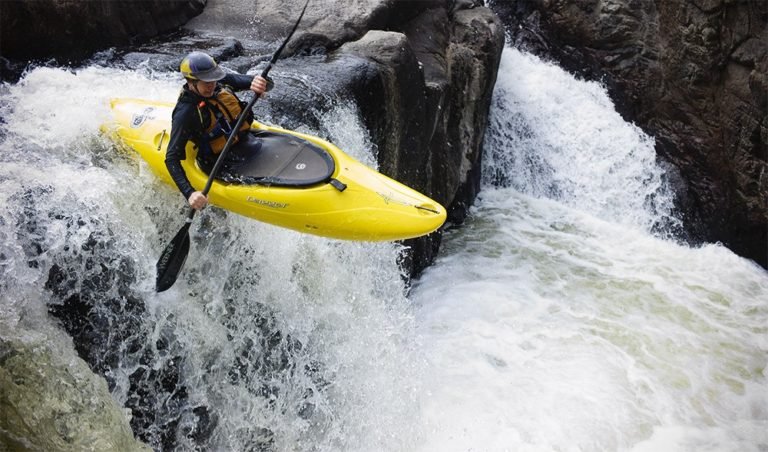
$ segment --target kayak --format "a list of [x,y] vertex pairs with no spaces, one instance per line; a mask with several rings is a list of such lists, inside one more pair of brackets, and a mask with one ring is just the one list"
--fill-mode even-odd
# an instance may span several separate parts
[[[362,164],[329,142],[313,136],[267,125],[254,121],[248,143],[255,143],[253,150],[237,167],[237,173],[214,181],[208,195],[210,203],[227,210],[256,220],[310,234],[339,239],[367,241],[386,241],[413,238],[434,232],[446,221],[446,209],[436,201]],[[140,155],[156,175],[175,188],[164,162],[174,104],[127,98],[111,100],[114,123],[104,125],[103,130]],[[181,163],[193,187],[201,191],[209,176],[197,165],[195,147],[189,142],[186,150],[187,158]]]

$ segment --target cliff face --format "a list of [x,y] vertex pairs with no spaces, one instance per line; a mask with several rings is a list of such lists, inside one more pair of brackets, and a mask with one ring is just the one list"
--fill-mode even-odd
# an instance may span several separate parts
[[515,39],[557,59],[567,68],[591,78],[603,78],[622,113],[656,138],[659,154],[678,168],[685,183],[678,189],[685,221],[694,240],[721,242],[739,254],[768,267],[768,2],[757,1],[697,0],[684,2],[673,0],[523,0],[499,3],[496,7]]

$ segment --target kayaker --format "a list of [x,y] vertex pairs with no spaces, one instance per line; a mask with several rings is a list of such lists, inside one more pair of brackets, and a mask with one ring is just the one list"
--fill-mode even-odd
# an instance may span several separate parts
[[[191,207],[200,210],[207,204],[207,197],[192,187],[181,164],[182,160],[186,159],[186,146],[188,141],[192,141],[197,149],[197,162],[206,173],[210,173],[216,161],[217,156],[221,152],[236,121],[245,104],[233,92],[249,89],[259,96],[263,95],[270,87],[267,80],[262,77],[225,72],[210,55],[202,52],[192,52],[183,59],[180,65],[180,70],[186,81],[172,114],[171,132],[166,154],[165,163],[171,176]],[[249,131],[254,115],[249,111],[223,164],[221,172],[225,176],[249,151],[254,139]]]

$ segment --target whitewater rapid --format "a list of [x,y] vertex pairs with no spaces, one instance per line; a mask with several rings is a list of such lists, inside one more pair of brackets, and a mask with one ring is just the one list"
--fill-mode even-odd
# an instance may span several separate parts
[[421,401],[425,440],[420,450],[609,451],[759,451],[768,448],[768,272],[717,244],[693,248],[650,233],[675,226],[670,189],[664,186],[664,171],[656,164],[652,138],[620,118],[600,84],[578,80],[557,67],[509,47],[503,53],[486,144],[486,184],[464,227],[448,234],[437,262],[419,280],[411,293],[422,352],[428,362]]

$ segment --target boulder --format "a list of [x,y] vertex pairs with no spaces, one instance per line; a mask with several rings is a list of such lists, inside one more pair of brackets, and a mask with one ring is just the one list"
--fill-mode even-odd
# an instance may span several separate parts
[[[370,31],[359,40],[343,45],[337,52],[355,55],[374,62],[375,70],[367,83],[357,87],[356,94],[373,139],[378,146],[380,171],[429,195],[449,208],[449,222],[461,223],[478,192],[483,140],[491,97],[504,41],[502,28],[495,15],[484,7],[452,11],[445,8],[425,9],[402,26],[402,32]],[[411,252],[403,264],[415,276],[431,262],[439,246],[439,233],[426,237],[408,241]]]
[[3,414],[0,418],[0,450],[26,451],[31,450],[81,451],[85,450],[139,452],[152,451],[149,447],[135,439],[123,411],[112,398],[104,380],[91,372],[87,364],[73,355],[73,351],[64,345],[55,350],[50,349],[56,338],[66,345],[66,339],[40,336],[32,338],[28,336],[23,338],[0,338],[0,408]]

